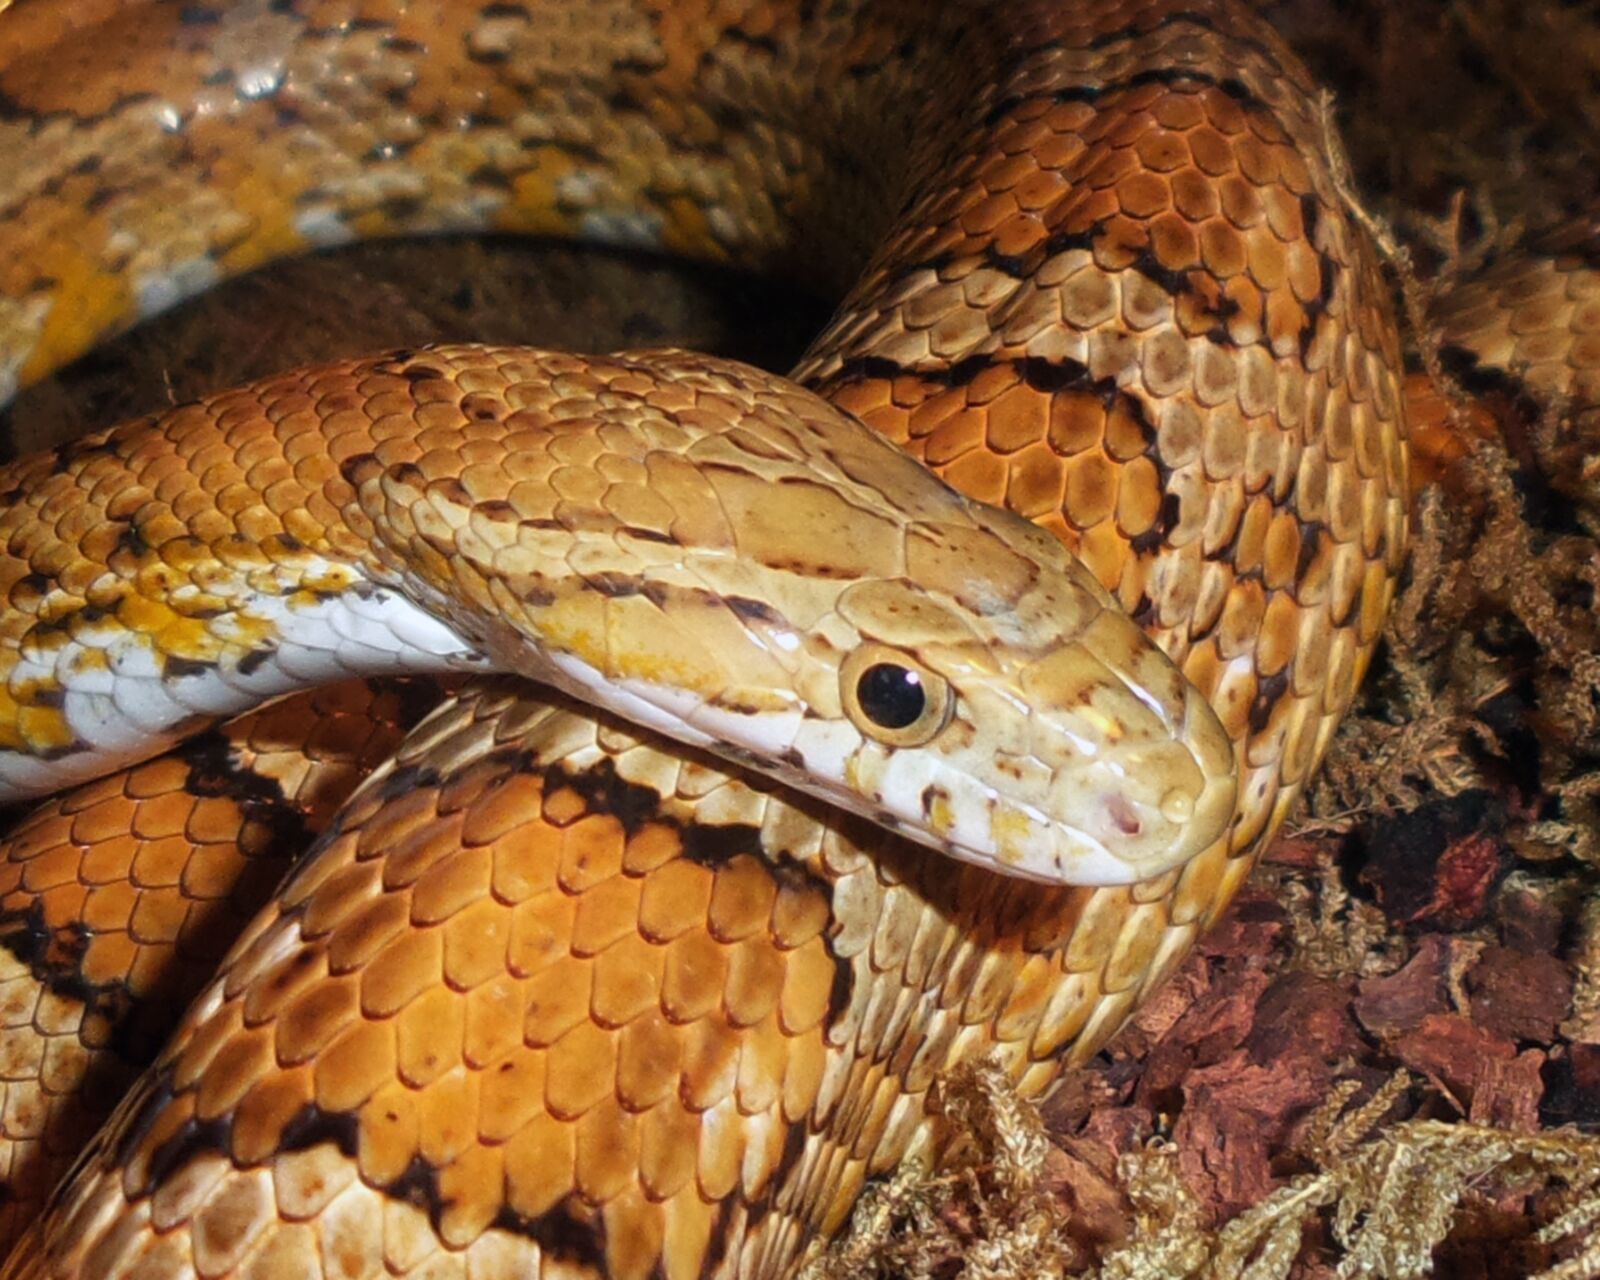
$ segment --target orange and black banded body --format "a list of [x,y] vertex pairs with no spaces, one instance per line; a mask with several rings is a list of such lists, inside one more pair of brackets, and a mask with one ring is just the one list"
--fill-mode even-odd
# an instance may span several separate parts
[[[306,0],[209,5],[21,0],[0,27],[0,377],[25,383],[142,315],[266,259],[354,238],[452,229],[532,231],[647,247],[837,283],[845,301],[794,374],[978,499],[1007,507],[1057,534],[1208,700],[1233,747],[1239,792],[1224,834],[1171,871],[1121,886],[1042,885],[955,860],[519,685],[476,683],[441,709],[343,806],[178,1023],[176,1033],[11,1256],[5,1275],[782,1277],[840,1227],[862,1185],[913,1152],[938,1160],[955,1139],[938,1116],[938,1079],[956,1064],[992,1054],[1026,1097],[1096,1050],[1226,904],[1318,761],[1377,643],[1404,551],[1407,458],[1395,322],[1370,249],[1334,190],[1310,78],[1243,5],[1099,0],[945,5],[767,0],[407,5]],[[196,471],[172,414],[117,435],[112,472],[136,457],[176,556],[232,504],[251,513],[251,536],[284,552],[303,460],[285,441],[338,435],[362,405],[309,400],[305,420],[259,428],[290,469],[251,487],[245,449],[210,462],[247,480],[226,502],[188,504]],[[13,609],[81,611],[99,580],[94,539],[66,521],[75,549],[56,568],[36,527]],[[62,701],[46,683],[11,680],[0,700],[21,752]],[[819,582],[843,563],[814,521],[790,518],[797,561]],[[12,954],[38,983],[30,950],[95,950],[49,916],[59,943],[19,929]],[[421,502],[464,488],[443,454],[407,478]],[[440,374],[432,403],[470,418],[471,379]],[[149,576],[166,552],[143,540],[109,549]],[[178,412],[217,428],[246,391]],[[183,751],[142,768],[179,777]],[[762,536],[782,530],[785,506],[774,500]],[[100,786],[125,795],[139,768]]]
[[421,681],[338,685],[305,693],[191,739],[167,756],[64,793],[9,826],[0,878],[0,1153],[8,1194],[0,1213],[0,1231],[13,1240],[133,1080],[154,1059],[181,1012],[304,850],[364,776],[393,753],[408,730],[439,701],[438,689]]

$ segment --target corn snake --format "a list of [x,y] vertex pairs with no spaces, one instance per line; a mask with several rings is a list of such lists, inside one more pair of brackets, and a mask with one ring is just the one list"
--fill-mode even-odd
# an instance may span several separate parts
[[[1352,682],[1375,635],[1403,539],[1401,468],[1373,442],[1398,413],[1387,311],[1367,255],[1320,177],[1272,149],[1313,135],[1275,76],[1304,81],[1289,57],[1260,28],[1224,8],[1160,13],[1085,6],[1064,19],[1041,8],[1039,22],[1078,23],[1122,72],[1085,69],[1055,49],[1016,69],[1017,84],[980,113],[1037,141],[1057,124],[1090,133],[1080,152],[1060,154],[1036,206],[995,198],[977,213],[947,205],[941,230],[887,245],[833,331],[851,354],[817,361],[815,384],[967,484],[1068,534],[1094,570],[1214,698],[1232,735],[1249,747],[1244,819],[1230,847],[1198,862],[1174,888],[1069,894],[1057,917],[1106,914],[1107,924],[1078,927],[1078,951],[1062,968],[1079,985],[1051,1036],[1034,1033],[1011,1068],[1042,1089],[1054,1034],[1087,1053],[1237,885],[1257,837],[1282,815],[1343,704],[1330,711],[1307,673],[1332,670],[1342,688]],[[1361,405],[1327,450],[1386,470],[1387,496],[1373,506],[1302,440],[1232,453],[1219,425],[1296,398],[1274,361],[1338,370],[1306,392],[1305,404]],[[1285,583],[1301,573],[1343,595],[1334,611],[1354,626],[1333,657],[1306,649]],[[691,217],[661,212],[661,244],[782,267],[777,251],[758,242],[695,241]],[[906,261],[931,294],[979,300],[938,335],[922,316],[941,300],[893,298]],[[758,14],[741,14],[725,39],[755,60],[784,45]],[[1327,505],[1327,520],[1279,519],[1277,483],[1289,476]],[[357,235],[404,225],[404,202],[360,210],[351,222]],[[1316,287],[1303,254],[1271,249],[1281,227],[1311,223]],[[886,870],[876,896],[890,899],[900,875],[934,901],[945,897],[926,874]],[[1015,154],[971,169],[974,182],[1017,183]],[[1240,140],[1228,183],[1207,172],[1219,138]],[[1168,527],[1146,472],[1170,470],[1161,492],[1178,494]],[[1193,134],[1189,163],[1162,170],[1173,136]],[[1040,321],[1047,302],[1084,329],[1071,338]],[[1236,344],[1248,352],[1246,373],[1213,366],[1215,354]],[[1067,171],[1105,180],[1080,198],[1063,195]],[[415,35],[356,25],[349,39],[415,41]],[[1032,282],[1049,268],[1078,273],[1052,295]],[[963,891],[981,901],[1016,893],[972,879]],[[1177,330],[1191,353],[1177,366],[1163,334]],[[590,225],[581,234],[639,234],[638,226]],[[1116,501],[1106,497],[1104,474],[1125,467]],[[992,306],[1006,323],[962,331]],[[680,57],[658,72],[665,86],[693,60]],[[1353,530],[1359,570],[1336,554]],[[635,98],[653,86],[644,71],[629,68]],[[905,1135],[899,1133],[864,1163],[875,1168]],[[968,1010],[976,1026],[997,1015],[979,1001]],[[239,270],[249,253],[218,258],[220,271]],[[1193,215],[1202,228],[1186,239],[1174,223]],[[1153,950],[1159,963],[1140,971],[1130,957]],[[1169,173],[1167,197],[1140,180]],[[1243,189],[1270,171],[1267,197]],[[1257,672],[1293,673],[1263,690]],[[961,980],[946,972],[944,1000],[954,1000]],[[879,58],[884,45],[866,39],[860,58]],[[1013,1022],[1029,1001],[1011,991]],[[713,58],[702,75],[732,75]],[[1196,172],[1217,189],[1208,204]],[[1133,152],[1150,170],[1117,159]],[[853,1122],[882,1128],[883,1115]],[[1132,345],[1153,354],[1129,360]]]

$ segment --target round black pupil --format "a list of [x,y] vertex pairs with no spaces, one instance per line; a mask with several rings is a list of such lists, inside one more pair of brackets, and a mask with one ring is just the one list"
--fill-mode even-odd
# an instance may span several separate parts
[[876,664],[865,670],[858,683],[857,696],[864,713],[876,724],[887,729],[899,729],[909,726],[920,717],[926,707],[926,695],[918,674],[908,669],[894,664]]

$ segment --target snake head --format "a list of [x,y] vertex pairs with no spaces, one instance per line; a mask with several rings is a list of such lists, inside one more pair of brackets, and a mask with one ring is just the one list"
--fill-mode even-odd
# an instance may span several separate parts
[[[693,638],[672,639],[674,592],[654,591],[660,610],[639,596],[611,602],[615,612],[637,610],[639,624],[613,630],[639,637],[621,665],[652,678],[609,677],[617,711],[760,771],[944,853],[1014,876],[1055,884],[1102,885],[1142,881],[1186,862],[1224,836],[1236,801],[1234,748],[1206,699],[1051,536],[1003,512],[974,507],[974,519],[908,528],[894,560],[906,571],[839,582],[751,581],[743,593],[723,592],[721,608],[697,607]],[[699,689],[682,687],[691,666],[701,658],[719,674]],[[680,655],[671,668],[677,688],[659,679],[666,652]],[[728,566],[701,566],[705,581]]]
[[[368,477],[361,492],[404,509],[389,524],[428,530],[453,551],[438,591],[477,566],[497,606],[476,624],[501,664],[547,680],[640,724],[743,764],[949,854],[1013,875],[1066,884],[1127,883],[1158,875],[1204,850],[1223,834],[1235,801],[1234,750],[1209,706],[1056,538],[1016,516],[964,498],[910,457],[821,399],[761,372],[679,352],[589,361],[552,390],[526,389],[507,457],[465,472],[461,497],[424,494],[406,477]],[[503,518],[485,519],[468,501],[493,502]]]
[[922,584],[864,582],[843,593],[838,613],[858,638],[837,663],[840,719],[803,721],[794,743],[811,779],[833,775],[843,793],[829,796],[914,839],[1010,875],[1052,883],[1100,885],[1141,881],[1183,864],[1225,835],[1237,797],[1233,747],[1206,699],[1073,561],[1064,558],[1036,565],[1029,586],[1006,607],[974,612]]

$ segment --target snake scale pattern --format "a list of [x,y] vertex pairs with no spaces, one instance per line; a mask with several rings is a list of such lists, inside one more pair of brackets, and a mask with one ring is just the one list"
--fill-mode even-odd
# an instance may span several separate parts
[[[940,1079],[957,1064],[988,1057],[1029,1097],[1099,1048],[1227,904],[1316,766],[1373,653],[1406,551],[1407,455],[1398,332],[1372,247],[1340,201],[1309,76],[1262,20],[1226,1],[518,0],[420,5],[390,0],[21,0],[0,20],[0,394],[37,380],[111,332],[268,259],[368,237],[489,229],[630,245],[812,281],[844,299],[787,382],[683,353],[598,359],[471,347],[405,352],[272,378],[0,469],[0,778],[15,796],[77,783],[14,826],[0,868],[0,1224],[10,1277],[786,1277],[843,1225],[861,1188],[911,1154],[937,1161],[961,1141],[940,1111]],[[988,791],[1061,807],[1086,833],[1065,854],[1020,817],[972,819],[964,787],[928,762],[958,736]],[[825,726],[859,722],[868,679],[898,662],[930,699],[846,751]],[[1017,717],[1078,741],[1124,783],[1046,781]],[[217,723],[306,679],[480,666],[484,655],[562,692],[503,677],[335,684]],[[795,703],[761,665],[799,636]],[[1577,322],[1546,307],[1500,345]],[[673,449],[711,470],[650,472]],[[927,468],[857,433],[845,409]]]

